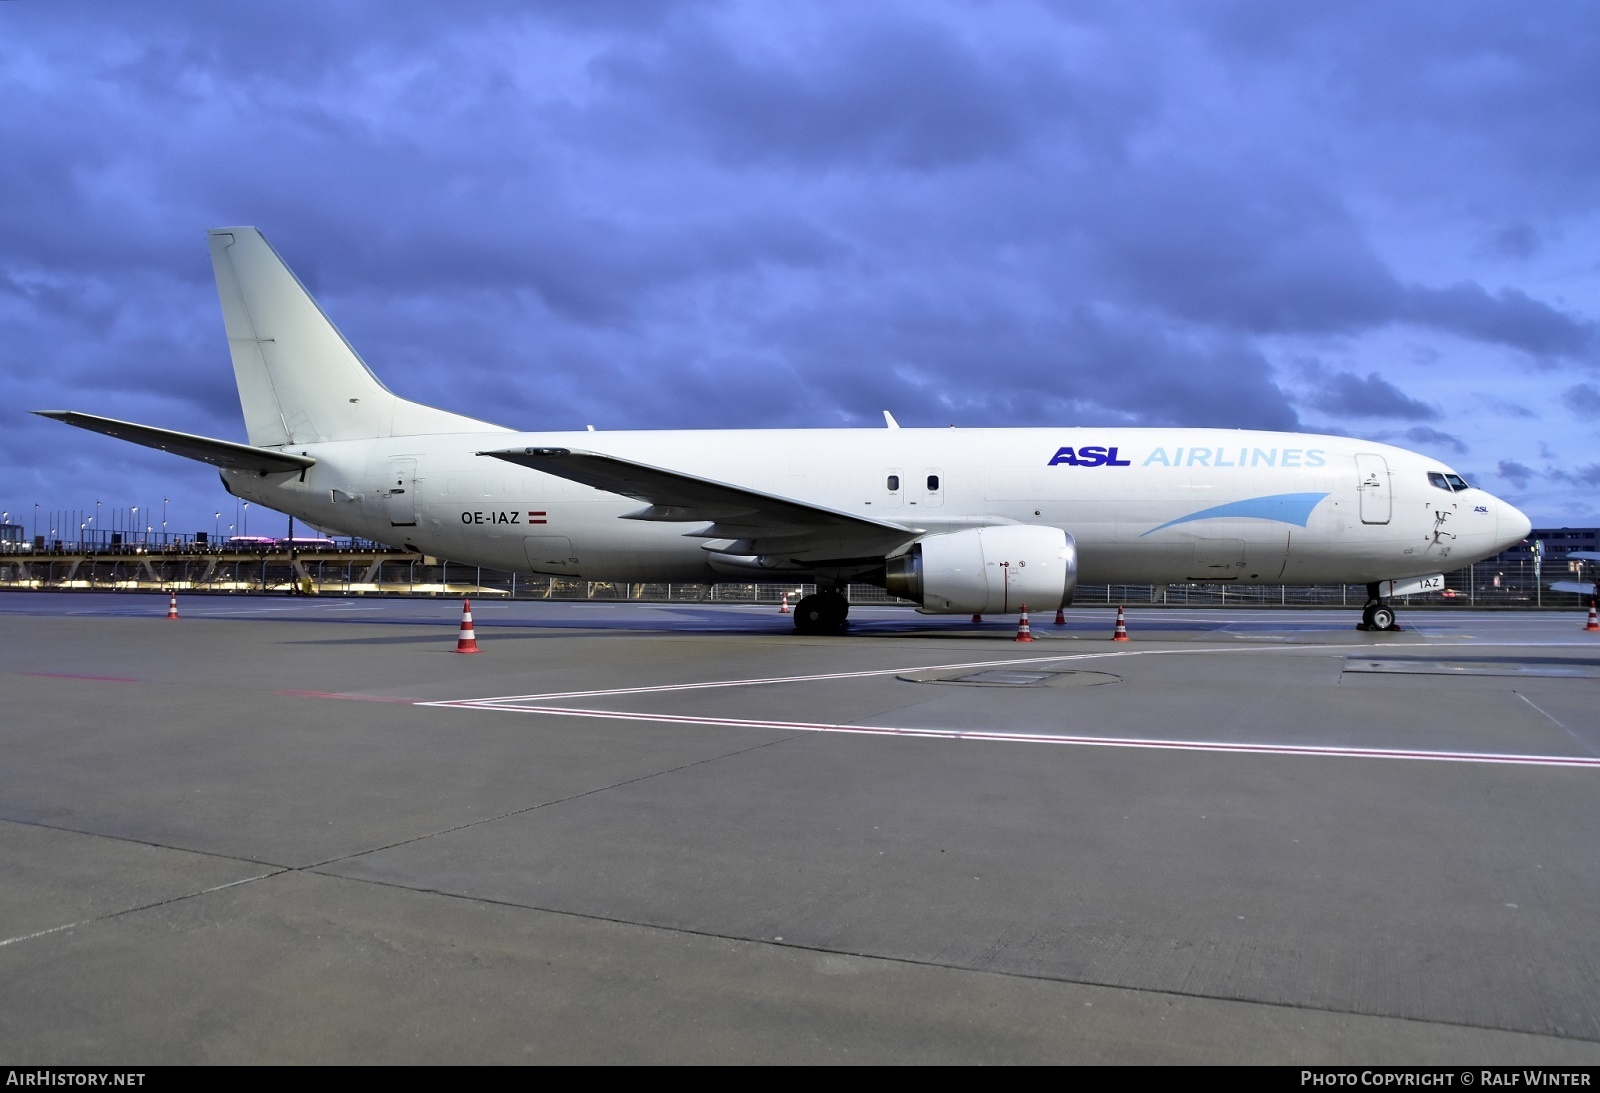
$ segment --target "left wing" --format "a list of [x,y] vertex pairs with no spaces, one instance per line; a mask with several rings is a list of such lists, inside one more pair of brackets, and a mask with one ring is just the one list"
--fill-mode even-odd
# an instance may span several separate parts
[[567,449],[530,447],[477,452],[644,503],[646,507],[621,517],[629,520],[709,524],[706,528],[688,533],[695,537],[732,542],[708,548],[728,554],[780,554],[812,560],[857,560],[870,556],[880,557],[920,537],[925,529],[873,519],[788,498],[607,455]]

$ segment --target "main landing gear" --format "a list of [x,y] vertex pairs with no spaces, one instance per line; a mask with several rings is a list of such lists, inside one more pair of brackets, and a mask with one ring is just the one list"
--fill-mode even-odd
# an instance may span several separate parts
[[843,593],[835,589],[827,589],[801,599],[794,609],[794,624],[798,632],[806,634],[829,634],[842,632],[846,626],[849,604]]
[[1372,631],[1399,632],[1402,628],[1397,624],[1394,608],[1381,600],[1379,593],[1379,584],[1375,582],[1367,585],[1369,601],[1363,609],[1362,622],[1357,626],[1357,630]]

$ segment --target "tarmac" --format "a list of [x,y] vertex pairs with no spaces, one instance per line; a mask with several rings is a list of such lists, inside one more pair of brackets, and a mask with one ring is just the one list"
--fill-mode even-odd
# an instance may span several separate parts
[[1113,611],[1072,607],[1065,627],[1034,615],[1034,643],[1017,643],[1015,617],[983,622],[858,606],[843,637],[798,636],[776,607],[523,602],[474,603],[478,655],[456,655],[459,600],[183,597],[171,622],[165,595],[0,592],[0,1064],[131,1065],[227,1063],[923,1063],[1600,1064],[1600,639],[1581,614],[1400,610],[1401,633],[1358,633],[1353,610],[1131,610],[1128,643],[1112,643]]

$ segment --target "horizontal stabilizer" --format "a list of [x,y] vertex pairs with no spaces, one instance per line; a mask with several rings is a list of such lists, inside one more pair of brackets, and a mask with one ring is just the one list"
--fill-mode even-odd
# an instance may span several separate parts
[[33,411],[39,415],[116,438],[228,469],[265,473],[296,472],[312,466],[316,461],[311,457],[280,452],[249,445],[147,426],[89,414],[65,411]]

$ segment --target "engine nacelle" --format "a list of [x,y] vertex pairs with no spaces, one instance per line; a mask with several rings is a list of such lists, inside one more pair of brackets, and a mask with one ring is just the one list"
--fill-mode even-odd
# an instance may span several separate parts
[[927,536],[913,545],[908,553],[887,560],[886,588],[894,595],[920,603],[925,612],[959,614],[1003,614],[1018,611],[1023,604],[1035,611],[1055,610],[1072,602],[1078,573],[1076,545],[1072,536],[1058,528],[1032,525],[1002,525]]

